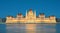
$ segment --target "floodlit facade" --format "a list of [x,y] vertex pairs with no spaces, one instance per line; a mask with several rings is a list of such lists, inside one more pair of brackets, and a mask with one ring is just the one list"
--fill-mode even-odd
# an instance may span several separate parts
[[56,17],[54,16],[50,16],[46,18],[44,14],[45,13],[40,13],[38,17],[36,17],[36,11],[34,11],[31,9],[27,12],[26,10],[26,16],[23,16],[20,12],[15,18],[12,16],[7,16],[6,19],[6,23],[56,23]]

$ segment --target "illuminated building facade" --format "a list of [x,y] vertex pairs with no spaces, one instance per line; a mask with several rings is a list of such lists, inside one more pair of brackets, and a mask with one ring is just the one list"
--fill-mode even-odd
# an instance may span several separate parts
[[12,16],[7,16],[6,19],[6,23],[56,23],[56,17],[54,16],[50,16],[46,18],[44,14],[45,13],[40,13],[38,17],[36,17],[36,11],[33,12],[31,8],[28,12],[26,10],[26,16],[24,17],[21,13],[16,16],[15,18]]

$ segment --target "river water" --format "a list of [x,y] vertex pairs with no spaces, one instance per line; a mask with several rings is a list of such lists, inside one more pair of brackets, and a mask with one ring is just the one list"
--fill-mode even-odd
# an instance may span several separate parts
[[0,33],[60,33],[60,24],[56,23],[57,24],[0,24]]

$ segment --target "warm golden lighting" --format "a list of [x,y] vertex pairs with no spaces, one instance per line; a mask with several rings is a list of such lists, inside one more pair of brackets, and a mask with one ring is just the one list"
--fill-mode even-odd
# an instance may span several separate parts
[[41,13],[37,18],[36,15],[36,11],[33,12],[31,8],[28,13],[26,10],[26,16],[24,17],[21,13],[16,16],[18,17],[15,18],[11,16],[6,17],[7,21],[6,19],[6,23],[56,23],[56,18],[55,20],[56,17],[55,16],[51,16],[46,18],[44,14],[45,13]]
[[35,32],[36,28],[36,25],[34,24],[26,24],[26,33],[35,33],[36,31]]

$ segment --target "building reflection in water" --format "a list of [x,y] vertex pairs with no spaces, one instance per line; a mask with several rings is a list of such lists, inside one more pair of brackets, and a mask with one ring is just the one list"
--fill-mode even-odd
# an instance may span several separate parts
[[54,24],[37,24],[36,29],[36,33],[56,33],[56,27],[55,29],[56,25]]
[[54,24],[7,24],[6,27],[7,25],[6,30],[7,28],[7,33],[56,33],[56,25]]
[[36,33],[36,24],[26,24],[26,33]]

